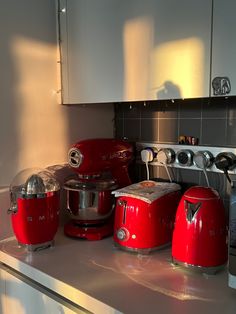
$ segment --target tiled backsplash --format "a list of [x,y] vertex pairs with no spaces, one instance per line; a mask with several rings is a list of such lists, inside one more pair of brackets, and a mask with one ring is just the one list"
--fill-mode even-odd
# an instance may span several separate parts
[[171,101],[153,101],[130,103],[120,103],[115,105],[116,135],[119,137],[126,137],[132,141],[154,141],[160,143],[170,143],[177,144],[179,135],[187,135],[194,136],[199,138],[199,145],[226,146],[234,147],[236,144],[236,97],[229,97],[231,98],[191,99]]
[[[236,147],[236,97],[232,97],[226,98],[221,97],[217,98],[212,98],[158,101],[153,101],[129,103],[121,103],[115,104],[115,136],[118,138],[126,138],[132,142],[142,141],[143,142],[152,142],[172,144],[177,144],[180,135],[193,136],[199,138],[199,145],[204,146],[213,146]],[[206,185],[205,178],[200,171],[184,169],[175,169],[175,176],[177,182],[186,184],[186,186],[199,184]],[[223,174],[215,173],[210,173],[209,178],[211,185],[219,191],[227,206],[229,201],[230,187]],[[151,178],[168,179],[164,167],[151,167]],[[145,166],[137,166],[135,173],[135,180],[141,180],[146,178]]]

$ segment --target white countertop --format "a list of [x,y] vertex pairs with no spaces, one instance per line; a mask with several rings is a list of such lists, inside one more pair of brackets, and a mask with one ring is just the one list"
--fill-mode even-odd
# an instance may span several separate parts
[[9,266],[85,308],[97,314],[116,313],[134,314],[155,313],[175,314],[180,313],[202,314],[206,313],[233,314],[236,309],[236,290],[228,288],[228,280],[227,269],[215,275],[205,275],[188,271],[172,265],[170,261],[170,248],[155,252],[146,256],[138,255],[122,251],[114,247],[112,237],[98,241],[91,241],[72,239],[64,236],[62,228],[56,235],[54,247],[37,252],[29,253],[24,248],[19,248],[14,237],[0,241],[0,260]]

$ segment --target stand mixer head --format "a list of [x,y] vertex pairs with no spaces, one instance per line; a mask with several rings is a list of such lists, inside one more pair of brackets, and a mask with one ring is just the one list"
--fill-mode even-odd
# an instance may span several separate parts
[[133,150],[132,145],[122,140],[110,139],[89,139],[78,142],[71,147],[68,153],[68,163],[78,175],[78,179],[74,179],[66,181],[63,188],[67,191],[67,210],[72,221],[65,225],[64,231],[67,235],[75,237],[84,238],[91,240],[98,240],[113,233],[113,219],[114,199],[110,193],[119,187],[120,188],[131,184],[128,169],[129,164],[133,157]]
[[128,172],[128,166],[133,157],[133,150],[132,145],[124,141],[115,139],[89,139],[78,142],[72,146],[68,153],[68,160],[69,164],[78,174],[81,179],[87,179],[98,178],[104,176],[104,174],[110,173],[113,179],[115,179],[119,187],[122,187],[131,184]]

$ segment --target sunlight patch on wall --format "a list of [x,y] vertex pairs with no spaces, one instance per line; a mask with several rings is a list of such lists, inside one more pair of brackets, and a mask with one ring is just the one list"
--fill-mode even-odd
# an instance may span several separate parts
[[175,40],[170,42],[158,43],[154,43],[154,35],[158,39],[158,33],[154,34],[154,21],[149,17],[144,17],[128,20],[124,26],[123,34],[124,50],[124,97],[129,100],[179,98],[185,98],[200,97],[204,92],[204,46],[201,40],[195,37]]
[[15,76],[15,87],[14,94],[15,104],[18,114],[15,122],[17,125],[17,144],[19,149],[18,154],[20,169],[26,166],[43,166],[52,162],[56,162],[65,154],[64,150],[67,143],[68,123],[67,118],[60,107],[57,94],[59,80],[57,72],[57,47],[51,44],[21,37],[16,37],[12,42],[11,49],[11,53],[13,57]]
[[148,17],[141,17],[128,21],[124,26],[123,34],[124,48],[124,98],[129,99],[146,99],[147,97],[149,82],[150,56],[150,51],[152,50],[153,42],[153,20]]
[[203,88],[204,80],[203,76],[204,70],[204,47],[201,41],[197,38],[188,38],[186,39],[180,39],[175,41],[163,43],[163,44],[156,46],[152,53],[151,72],[151,81],[152,89],[155,93],[157,99],[168,98],[168,93],[173,94],[178,98],[198,97],[203,94]]

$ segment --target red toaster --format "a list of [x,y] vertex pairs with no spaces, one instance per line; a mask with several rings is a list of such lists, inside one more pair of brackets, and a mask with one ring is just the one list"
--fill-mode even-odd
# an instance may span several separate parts
[[146,254],[153,250],[161,248],[171,243],[175,216],[177,208],[181,195],[179,185],[174,183],[167,183],[151,181],[143,181],[112,192],[117,197],[116,201],[114,227],[114,235],[113,237],[115,245],[125,250],[137,252]]

